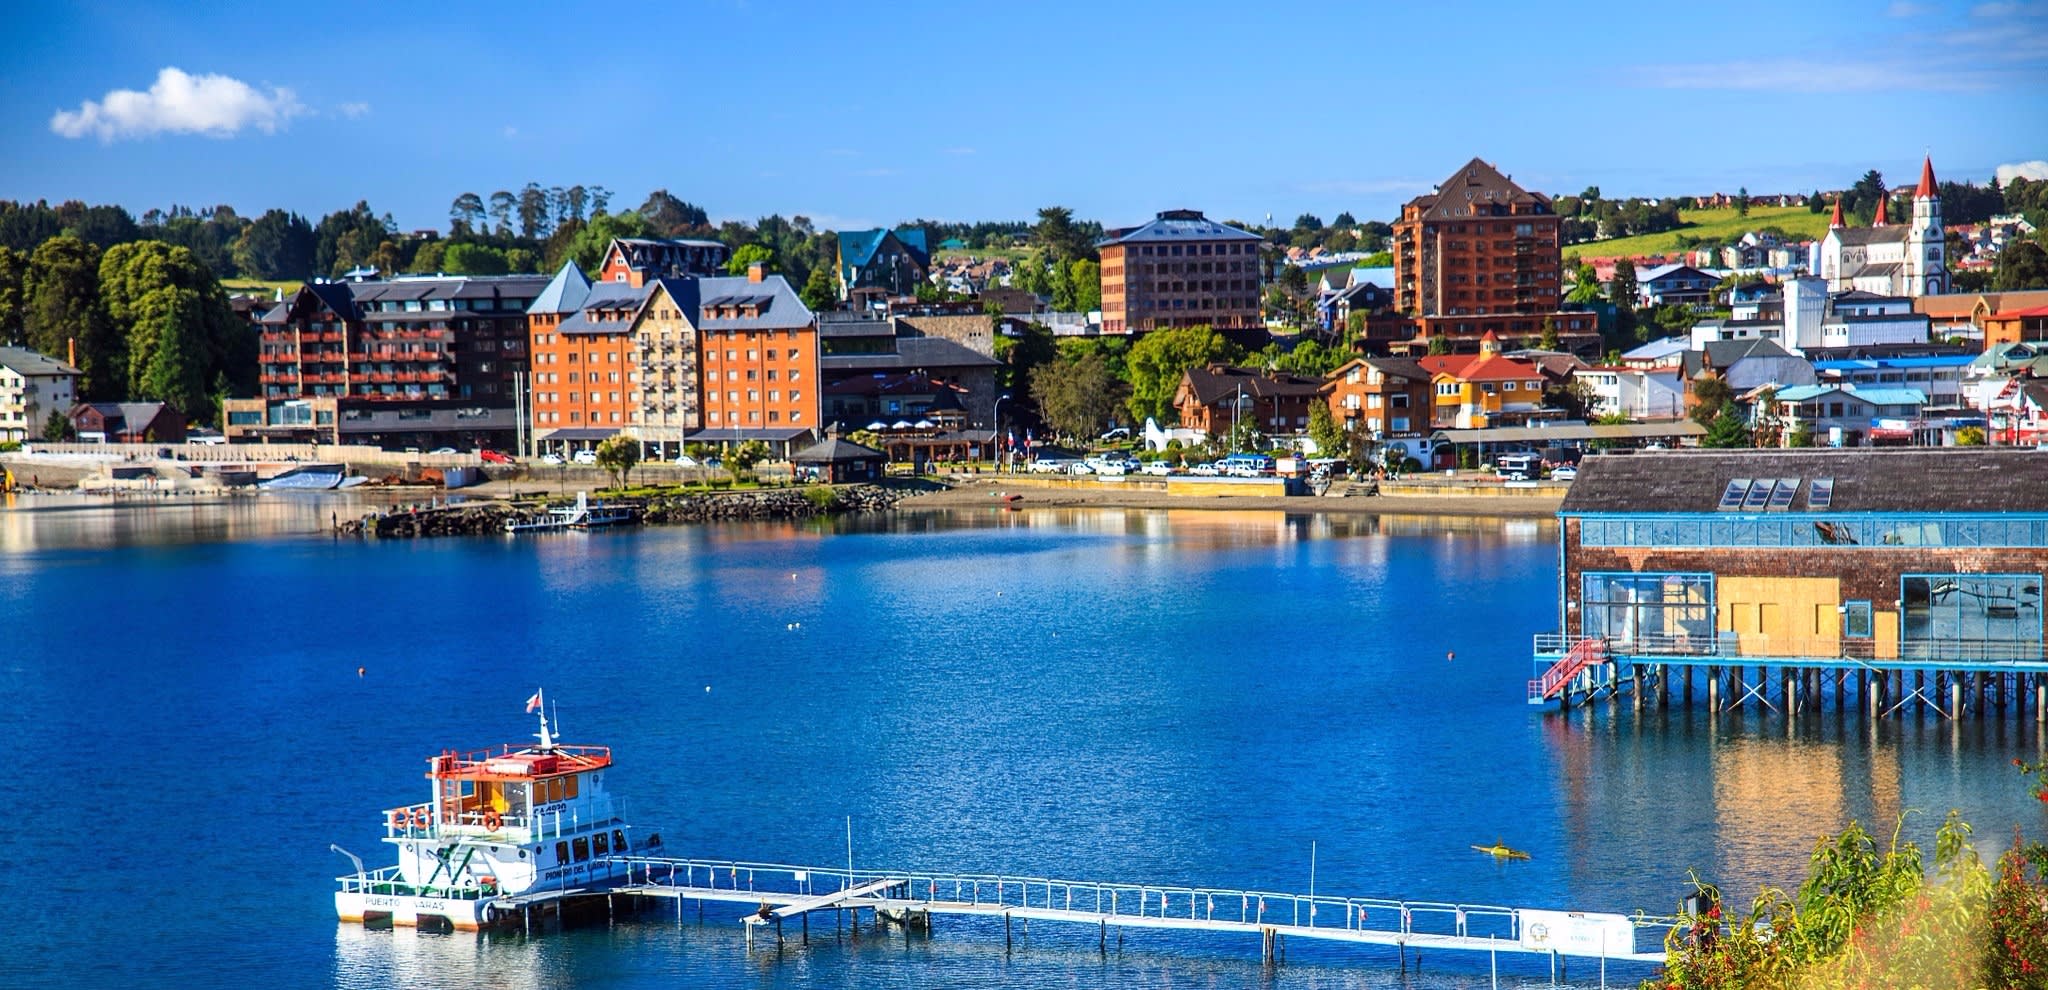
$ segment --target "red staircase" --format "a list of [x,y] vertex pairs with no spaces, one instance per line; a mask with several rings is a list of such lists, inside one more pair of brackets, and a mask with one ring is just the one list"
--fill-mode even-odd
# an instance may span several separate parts
[[1528,699],[1531,704],[1538,704],[1557,697],[1578,673],[1588,666],[1606,659],[1607,653],[1605,639],[1585,638],[1575,643],[1563,656],[1545,672],[1541,679],[1528,681]]

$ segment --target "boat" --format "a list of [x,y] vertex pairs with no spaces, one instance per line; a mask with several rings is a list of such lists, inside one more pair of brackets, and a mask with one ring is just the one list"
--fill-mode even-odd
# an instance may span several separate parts
[[1500,860],[1530,860],[1530,855],[1526,852],[1510,848],[1497,840],[1495,844],[1488,846],[1472,845],[1471,848],[1475,851],[1491,855]]
[[359,858],[335,845],[334,849],[356,861],[356,872],[336,878],[335,911],[342,922],[412,926],[445,924],[457,930],[478,930],[517,920],[520,902],[607,885],[624,876],[627,866],[615,857],[643,853],[660,843],[658,837],[636,843],[620,802],[604,786],[613,762],[610,747],[560,744],[551,729],[542,693],[537,692],[527,701],[527,711],[540,713],[538,744],[461,753],[449,749],[428,759],[428,800],[383,810],[384,841],[396,847],[397,864],[368,872]]
[[257,487],[264,490],[331,490],[340,485],[346,476],[346,465],[330,463],[315,463],[296,466],[258,483]]
[[508,519],[504,526],[506,533],[526,533],[598,528],[630,524],[637,521],[632,508],[590,503],[586,493],[579,492],[576,502],[572,506],[548,509],[545,517],[525,521]]

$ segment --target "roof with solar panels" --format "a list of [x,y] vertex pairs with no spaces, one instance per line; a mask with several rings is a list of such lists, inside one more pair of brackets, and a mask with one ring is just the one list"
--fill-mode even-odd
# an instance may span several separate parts
[[1678,451],[1585,457],[1560,509],[1559,515],[1603,513],[1916,512],[2048,512],[2048,448],[1951,447],[1837,450]]

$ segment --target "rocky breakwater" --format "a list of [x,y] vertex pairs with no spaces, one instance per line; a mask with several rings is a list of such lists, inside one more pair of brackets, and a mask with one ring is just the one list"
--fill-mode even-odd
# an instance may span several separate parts
[[690,523],[724,520],[799,518],[833,513],[886,510],[910,492],[873,485],[851,485],[829,488],[821,486],[807,488],[771,489],[722,493],[659,496],[646,500],[642,510],[643,521],[653,524]]
[[[872,485],[755,490],[734,492],[662,495],[633,499],[604,500],[608,505],[632,507],[637,521],[650,524],[677,524],[730,520],[799,518],[836,513],[886,510],[911,492]],[[531,522],[547,518],[549,512],[544,504],[490,501],[429,508],[402,507],[335,523],[338,535],[409,538],[503,533],[507,522]]]

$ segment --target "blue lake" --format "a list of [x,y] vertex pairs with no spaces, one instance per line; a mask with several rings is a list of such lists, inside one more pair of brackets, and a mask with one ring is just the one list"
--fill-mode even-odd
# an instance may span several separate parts
[[[0,931],[11,986],[354,986],[1489,986],[1486,961],[1433,957],[1404,977],[1390,952],[1290,945],[1288,966],[1263,972],[1255,941],[1137,934],[1104,960],[1089,937],[1039,931],[1007,959],[998,934],[943,927],[931,941],[815,939],[808,949],[748,952],[729,906],[699,925],[653,920],[526,939],[362,930],[334,922],[331,879],[350,868],[330,842],[386,863],[379,809],[425,797],[424,759],[436,752],[523,741],[534,728],[520,704],[545,685],[568,741],[612,745],[630,817],[676,855],[827,865],[845,862],[848,816],[859,865],[1304,891],[1314,842],[1318,892],[1534,907],[1670,913],[1692,868],[1746,899],[1760,883],[1796,884],[1814,839],[1854,818],[1888,823],[1903,810],[1923,842],[1951,806],[1975,821],[1986,855],[2042,816],[2008,763],[2043,751],[2031,724],[1780,717],[1693,711],[1532,713],[1523,700],[1531,634],[1555,626],[1556,532],[1547,522],[1106,511],[907,513],[810,525],[741,525],[508,539],[362,543],[315,535],[337,503],[263,499],[224,506],[113,508],[49,501],[0,510],[0,730],[9,745],[0,785],[17,800],[0,893],[14,914]],[[1503,960],[1504,985],[1549,985],[1547,968]],[[1498,839],[1533,856],[1504,866],[1468,848]]]

